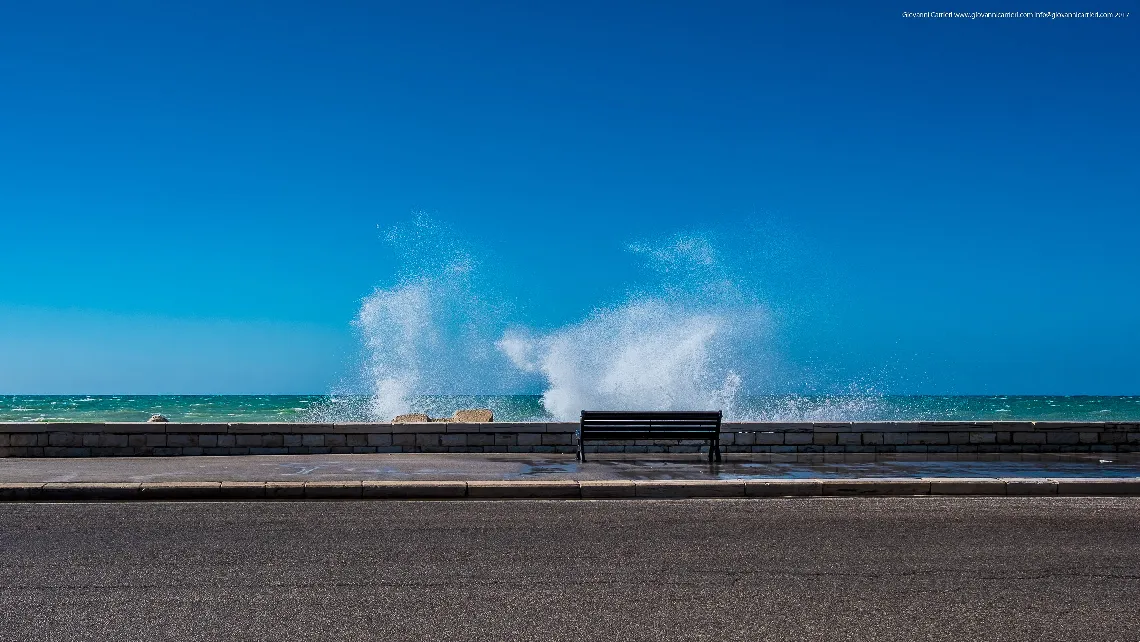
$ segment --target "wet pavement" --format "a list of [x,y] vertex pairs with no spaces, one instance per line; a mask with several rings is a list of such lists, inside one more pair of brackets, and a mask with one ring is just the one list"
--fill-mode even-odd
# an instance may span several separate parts
[[239,481],[438,480],[671,480],[782,478],[1084,478],[1140,477],[1140,454],[1088,455],[1040,454],[946,455],[736,455],[719,464],[708,464],[701,456],[685,455],[593,455],[588,463],[579,463],[570,455],[498,454],[365,454],[357,455],[301,455],[144,458],[0,458],[0,483],[77,482]]

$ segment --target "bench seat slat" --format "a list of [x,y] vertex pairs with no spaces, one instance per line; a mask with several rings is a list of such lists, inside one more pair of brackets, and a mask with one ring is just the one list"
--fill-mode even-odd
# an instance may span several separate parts
[[585,461],[585,451],[583,445],[586,441],[615,440],[703,440],[709,442],[709,459],[720,461],[719,441],[722,415],[720,411],[582,411],[578,433],[578,457]]
[[592,433],[585,439],[590,440],[619,440],[642,439],[648,440],[659,439],[675,440],[682,439],[708,440],[711,439],[710,434],[706,432],[640,432],[625,431],[621,432],[600,432]]

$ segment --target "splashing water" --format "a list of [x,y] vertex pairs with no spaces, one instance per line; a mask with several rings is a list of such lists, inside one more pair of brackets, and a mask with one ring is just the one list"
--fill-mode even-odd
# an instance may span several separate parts
[[[362,376],[370,394],[367,411],[371,419],[386,420],[405,412],[422,412],[433,397],[469,394],[492,394],[510,388],[517,375],[494,346],[494,339],[502,330],[504,310],[488,301],[493,288],[478,278],[478,265],[452,231],[421,214],[408,225],[388,231],[385,238],[399,256],[403,270],[397,283],[389,288],[376,288],[364,301],[353,323],[361,336],[365,353]],[[336,412],[360,412],[360,407],[347,404]]]
[[549,383],[541,399],[546,410],[559,420],[572,420],[585,408],[670,410],[712,408],[730,410],[742,383],[740,376],[719,357],[730,347],[736,332],[725,315],[690,310],[662,300],[633,301],[613,310],[602,311],[579,324],[539,337],[516,330],[508,332],[497,344],[516,366],[525,371],[540,373]]
[[[631,244],[628,248],[643,261],[651,278],[648,284],[614,304],[594,311],[578,322],[545,333],[509,323],[510,314],[455,233],[422,215],[385,235],[404,267],[395,285],[377,288],[364,300],[354,322],[364,345],[362,379],[368,392],[366,408],[355,402],[313,410],[322,421],[361,417],[382,421],[407,412],[450,413],[452,405],[480,394],[484,400],[541,386],[542,419],[575,420],[582,409],[722,409],[728,419],[737,420],[805,413],[795,402],[754,404],[752,398],[791,378],[776,340],[782,317],[780,306],[762,298],[748,277],[763,271],[754,257],[730,253],[732,265],[743,265],[747,272],[733,269],[706,235],[682,235]],[[811,415],[831,414],[812,403]]]
[[744,384],[743,373],[771,360],[762,348],[773,327],[772,314],[732,278],[719,262],[715,248],[702,237],[678,236],[659,243],[637,243],[630,246],[659,277],[652,291],[635,294],[619,305],[596,312],[583,321],[544,335],[516,329],[507,332],[497,345],[520,370],[541,374],[548,384],[541,400],[546,410],[558,420],[575,420],[582,409],[642,409],[663,410],[722,409],[727,417],[734,417],[740,392]]

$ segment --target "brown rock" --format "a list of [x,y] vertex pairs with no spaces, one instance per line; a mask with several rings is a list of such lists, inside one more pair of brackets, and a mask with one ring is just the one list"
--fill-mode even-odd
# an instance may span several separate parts
[[464,423],[485,423],[493,421],[493,412],[489,409],[466,409],[462,410],[457,410],[454,414],[451,420],[455,422]]
[[432,421],[426,413],[410,413],[396,416],[391,422],[395,424],[410,423],[424,423]]

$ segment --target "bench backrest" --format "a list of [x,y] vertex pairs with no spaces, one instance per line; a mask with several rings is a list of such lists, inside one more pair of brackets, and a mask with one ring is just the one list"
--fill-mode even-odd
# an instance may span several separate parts
[[583,438],[605,439],[610,438],[651,438],[655,437],[684,439],[689,438],[708,439],[720,435],[722,411],[585,411],[581,411],[580,432]]

